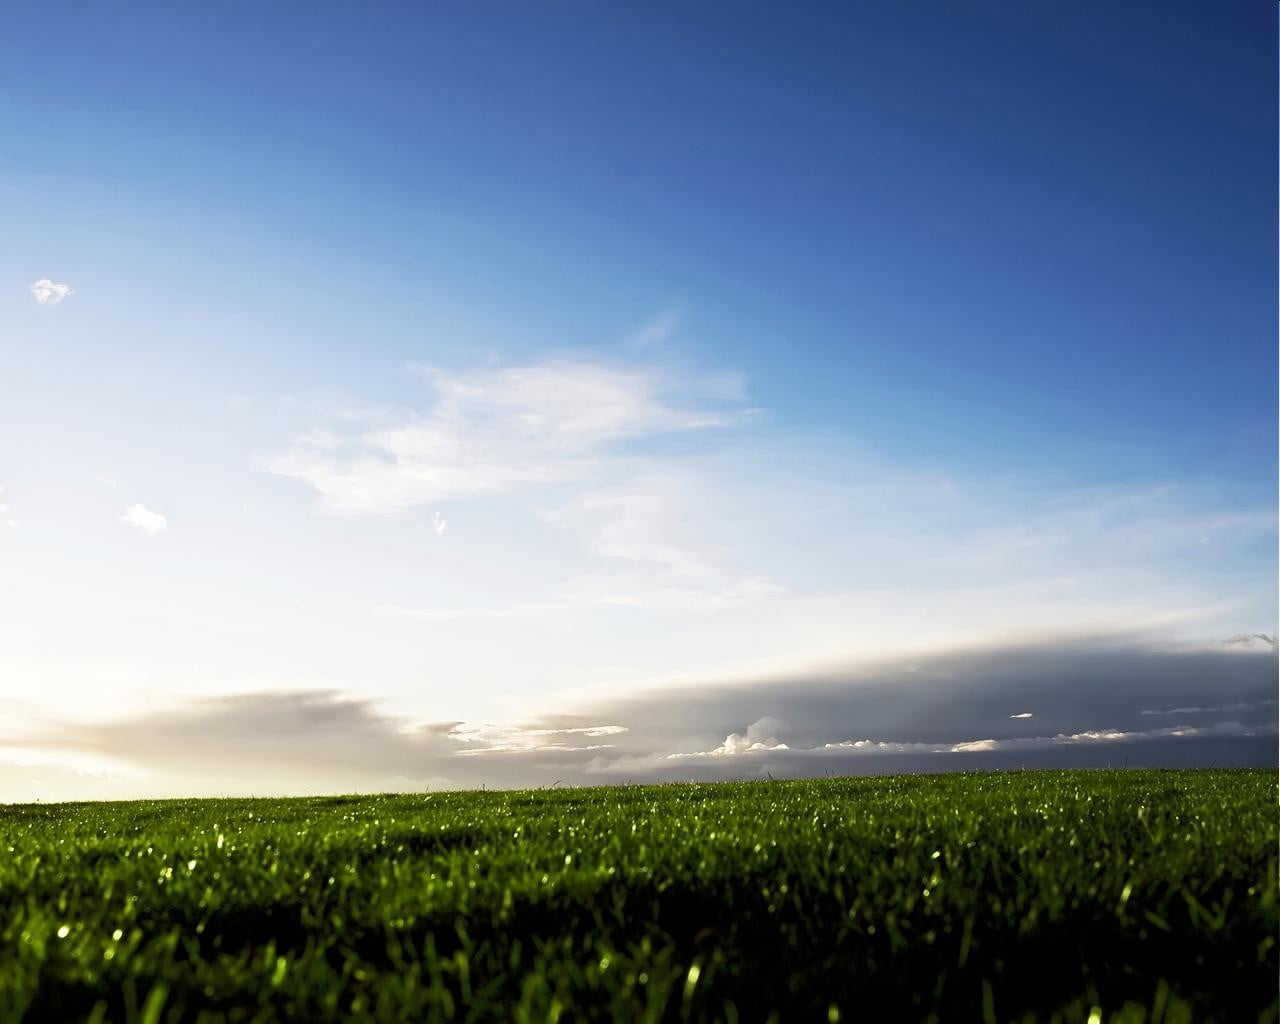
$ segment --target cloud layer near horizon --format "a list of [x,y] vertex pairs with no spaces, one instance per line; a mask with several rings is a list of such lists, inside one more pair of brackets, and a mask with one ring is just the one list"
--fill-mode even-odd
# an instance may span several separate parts
[[[27,530],[28,490],[13,585],[0,595],[13,640],[0,655],[11,707],[3,757],[31,768],[7,773],[0,796],[32,795],[62,771],[63,791],[108,793],[265,792],[487,784],[499,785],[954,767],[957,759],[1086,759],[1123,744],[1157,760],[1161,745],[1258,744],[1257,696],[1216,692],[1242,663],[1271,619],[1274,512],[1193,481],[1078,482],[1029,470],[1002,477],[972,465],[886,459],[846,438],[777,431],[747,402],[743,378],[595,355],[406,376],[396,408],[362,400],[231,397],[200,445],[168,438],[181,460],[167,469],[95,460],[82,476],[109,532],[48,515]],[[1161,663],[1143,644],[1102,642],[1001,647],[997,638],[1104,633],[1183,642],[1223,636],[1201,682],[1177,693],[1190,652]],[[228,454],[234,472],[205,478],[204,443],[222,445],[226,419],[241,422],[244,458],[257,451],[259,474]],[[165,512],[102,493],[125,478]],[[1116,689],[1172,698],[1138,705],[1146,719],[1114,703]]]
[[[1272,649],[1161,650],[1134,641],[1085,639],[1074,642],[957,652],[914,661],[737,684],[719,683],[597,703],[513,727],[449,722],[416,724],[382,713],[373,701],[332,691],[261,693],[200,699],[109,722],[46,724],[0,738],[0,781],[27,776],[30,796],[273,793],[662,781],[1032,766],[1268,764],[1275,763],[1276,665]],[[1014,718],[1018,708],[1034,708],[1031,720]],[[59,792],[74,779],[75,793]]]

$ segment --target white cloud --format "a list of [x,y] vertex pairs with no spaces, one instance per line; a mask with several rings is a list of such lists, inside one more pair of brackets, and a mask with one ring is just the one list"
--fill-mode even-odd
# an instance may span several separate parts
[[998,749],[998,741],[991,739],[985,739],[983,740],[968,741],[957,743],[950,747],[951,752],[986,752]]
[[613,446],[637,439],[726,426],[742,421],[750,410],[718,407],[694,381],[681,383],[651,369],[614,367],[590,362],[559,361],[451,375],[432,369],[421,370],[436,392],[436,401],[426,413],[402,415],[395,423],[379,412],[334,417],[357,426],[355,434],[337,428],[299,437],[291,451],[268,464],[267,469],[311,484],[331,510],[351,514],[386,514],[445,499],[507,492],[520,487],[593,479]]
[[516,726],[468,726],[459,722],[445,734],[446,739],[461,745],[446,756],[472,756],[502,754],[561,753],[609,750],[613,749],[612,743],[584,743],[580,741],[618,736],[628,732],[627,727],[612,724],[558,728],[528,728]]
[[167,520],[164,515],[151,510],[141,503],[136,503],[127,507],[122,517],[122,521],[141,530],[152,536],[165,531],[167,527]]
[[447,526],[447,522],[437,510],[432,517],[432,528],[437,536],[441,536],[446,532]]
[[1166,739],[1208,738],[1215,737],[1248,737],[1269,735],[1277,731],[1274,723],[1258,726],[1247,726],[1237,722],[1223,722],[1204,727],[1181,726],[1145,731],[1127,731],[1111,729],[1090,730],[1069,734],[1037,737],[975,740],[954,744],[944,749],[954,753],[1046,749],[1062,746],[1137,743]]
[[773,737],[754,741],[748,740],[743,734],[733,733],[727,736],[722,744],[708,751],[667,754],[668,760],[732,757],[789,750],[787,745]]
[[721,745],[706,751],[668,754],[666,760],[689,759],[726,758],[785,751],[790,749],[787,744],[778,739],[774,734],[783,724],[774,719],[764,718],[750,725],[744,733],[732,733],[727,736]]
[[1272,735],[1278,730],[1275,723],[1249,727],[1237,722],[1223,722],[1204,727],[1180,726],[1146,731],[1128,731],[1112,729],[1090,730],[1069,734],[1001,739],[989,738],[947,743],[854,739],[826,743],[821,746],[792,748],[770,735],[766,737],[765,721],[752,726],[745,734],[731,733],[721,745],[710,750],[667,754],[663,760],[700,760],[779,752],[797,757],[848,754],[956,754],[1038,750],[1072,747],[1152,742],[1157,740],[1226,737],[1236,738]]
[[1163,739],[1221,737],[1243,737],[1267,735],[1276,731],[1275,724],[1251,727],[1234,722],[1224,722],[1208,727],[1181,726],[1147,731],[1128,731],[1112,729],[1090,730],[1069,734],[1001,739],[987,738],[947,744],[909,743],[891,743],[868,740],[847,741],[837,744],[826,744],[823,750],[874,753],[981,753],[999,751],[1041,750],[1061,747],[1150,742]]
[[[1275,526],[1271,512],[1223,509],[1214,495],[1175,486],[1057,490],[1038,482],[962,478],[932,467],[892,467],[841,440],[731,431],[750,414],[734,375],[696,376],[630,363],[548,360],[517,367],[488,367],[462,373],[422,371],[432,388],[417,411],[380,410],[357,394],[323,409],[293,405],[294,438],[266,468],[304,482],[331,512],[382,517],[419,509],[433,531],[446,503],[464,500],[475,510],[442,572],[467,564],[476,586],[405,585],[369,601],[376,613],[427,620],[505,620],[572,615],[584,609],[644,609],[652,619],[694,611],[711,621],[696,643],[677,634],[662,652],[637,649],[628,669],[634,682],[726,667],[736,672],[765,671],[803,657],[817,662],[942,649],[962,638],[1105,629],[1173,631],[1198,618],[1219,638],[1231,635],[1217,621],[1240,621],[1236,602],[1260,599],[1223,584],[1222,568]],[[629,638],[610,633],[626,616],[606,613],[582,649],[605,670]],[[551,678],[539,637],[522,646]]]
[[60,303],[74,292],[68,284],[55,282],[48,278],[44,278],[37,281],[30,286],[30,290],[37,302],[43,305],[55,305]]
[[824,744],[822,748],[812,752],[835,753],[915,753],[936,752],[939,748],[933,744],[913,742],[881,741],[866,739],[859,739]]

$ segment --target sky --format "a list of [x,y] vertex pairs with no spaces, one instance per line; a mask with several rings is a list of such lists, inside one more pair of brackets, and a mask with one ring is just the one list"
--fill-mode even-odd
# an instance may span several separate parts
[[1274,5],[1132,4],[351,4],[287,3],[14,8],[0,37],[0,760],[0,800],[445,788],[1060,765],[1276,763],[1277,14]]

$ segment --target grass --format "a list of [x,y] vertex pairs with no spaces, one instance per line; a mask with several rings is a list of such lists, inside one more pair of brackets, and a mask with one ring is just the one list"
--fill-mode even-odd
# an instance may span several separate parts
[[1270,771],[1005,773],[809,781],[359,797],[0,806],[0,1021],[250,1022],[299,1021],[841,1020],[1076,1021],[1275,1021],[1277,1017],[1277,777]]

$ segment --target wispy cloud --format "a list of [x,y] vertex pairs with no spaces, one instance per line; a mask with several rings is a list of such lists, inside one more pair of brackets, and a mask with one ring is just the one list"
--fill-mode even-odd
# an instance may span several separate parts
[[1280,642],[1275,634],[1255,633],[1243,633],[1231,637],[1225,640],[1223,644],[1240,647],[1268,647],[1275,650]]
[[936,749],[940,752],[963,753],[1039,750],[1075,745],[1146,743],[1164,739],[1239,738],[1273,736],[1277,731],[1276,722],[1250,726],[1233,721],[1227,721],[1208,726],[1178,726],[1153,730],[1129,731],[1114,729],[1098,729],[1069,734],[1059,734],[1051,736],[1021,737],[964,741]]
[[627,608],[660,614],[739,612],[743,621],[726,648],[726,665],[773,664],[796,652],[823,657],[945,647],[961,635],[991,637],[1005,631],[1124,629],[1224,615],[1233,603],[1258,600],[1225,583],[1223,567],[1247,556],[1275,526],[1271,510],[1223,509],[1213,495],[1174,485],[1061,491],[1033,482],[967,478],[932,467],[895,467],[845,443],[730,429],[761,420],[747,404],[739,374],[697,375],[635,362],[556,359],[455,373],[419,370],[428,387],[420,408],[394,411],[354,398],[317,407],[304,401],[290,407],[296,433],[264,467],[307,484],[328,511],[350,516],[420,515],[423,529],[442,530],[445,509],[468,505],[468,530],[449,546],[449,573],[464,563],[489,582],[483,591],[427,579],[370,602],[382,614],[427,620],[505,620]]
[[384,414],[359,415],[325,430],[302,436],[289,452],[268,462],[267,469],[311,484],[330,510],[350,514],[387,514],[447,499],[500,493],[523,487],[590,479],[597,473],[599,460],[614,447],[638,439],[728,426],[742,421],[748,410],[706,400],[694,382],[672,380],[654,369],[605,366],[594,362],[559,361],[456,375],[430,368],[419,370],[436,394],[429,409],[392,418]]
[[57,305],[73,294],[73,290],[68,284],[55,282],[47,277],[34,282],[29,288],[37,303],[44,305]]
[[436,621],[528,618],[590,609],[619,608],[696,612],[713,612],[745,607],[785,592],[784,588],[764,577],[749,577],[729,584],[701,587],[675,586],[616,589],[587,586],[568,588],[545,600],[487,607],[464,606],[448,607],[379,606],[373,609],[373,614],[394,618]]
[[557,510],[557,521],[578,528],[598,554],[637,563],[646,563],[684,575],[704,575],[710,571],[714,542],[700,533],[701,522],[689,510],[710,505],[714,498],[706,493],[706,484],[697,474],[676,466],[636,466],[626,479],[593,487]]
[[167,517],[150,509],[140,503],[136,503],[127,507],[121,518],[127,524],[141,530],[149,535],[154,536],[167,530]]
[[1273,699],[1253,702],[1239,702],[1231,704],[1221,704],[1207,707],[1201,706],[1185,706],[1166,709],[1143,709],[1140,713],[1144,716],[1189,715],[1194,714],[1246,711],[1258,710],[1276,706],[1277,702]]
[[432,515],[432,528],[434,533],[438,536],[442,536],[447,530],[447,522],[439,512],[435,511]]
[[682,318],[681,312],[675,308],[670,308],[662,311],[632,334],[630,339],[632,344],[638,347],[646,347],[664,342],[673,336],[680,326]]

